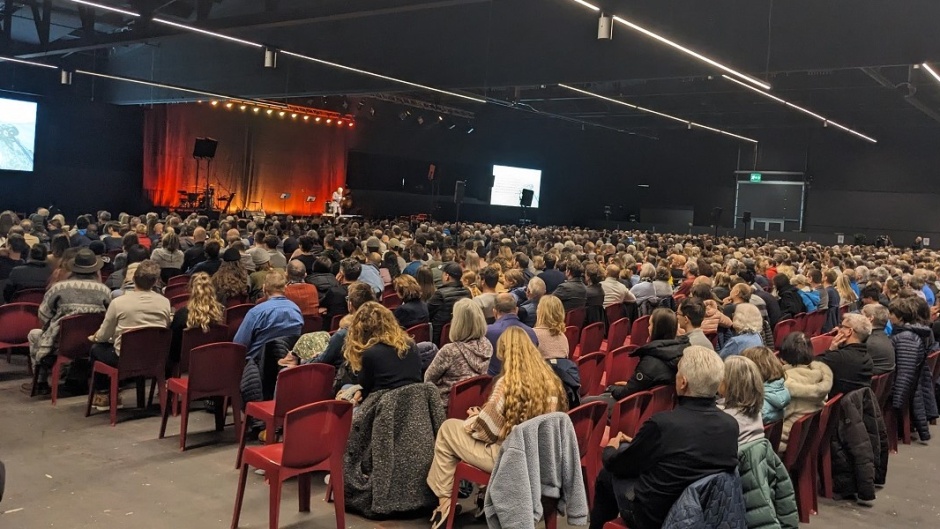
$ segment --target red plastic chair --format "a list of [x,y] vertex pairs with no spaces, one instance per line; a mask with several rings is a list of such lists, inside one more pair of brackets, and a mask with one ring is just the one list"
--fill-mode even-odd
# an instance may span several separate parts
[[352,404],[344,401],[330,400],[306,405],[288,412],[285,416],[283,442],[277,444],[246,448],[240,473],[231,528],[237,528],[240,516],[249,466],[264,470],[266,479],[270,486],[269,511],[269,529],[277,529],[282,486],[285,480],[298,475],[299,510],[307,513],[310,509],[310,478],[312,472],[324,470],[330,472],[330,481],[327,491],[327,501],[333,496],[337,529],[345,529],[345,512],[343,466],[343,457],[352,423]]
[[250,300],[247,294],[241,294],[228,298],[226,304],[226,308],[229,308],[245,304],[250,304]]
[[[454,477],[454,487],[452,491],[450,510],[445,528],[448,529],[453,529],[460,483],[462,481],[467,481],[481,485],[487,485],[490,478],[490,474],[478,468],[463,462],[458,462]],[[543,515],[546,529],[557,529],[557,514],[554,501],[547,501],[543,498]]]
[[565,326],[576,326],[579,330],[583,328],[586,317],[586,308],[582,307],[566,311],[565,320]]
[[[241,431],[241,415],[242,403],[240,386],[245,364],[247,349],[242,345],[228,342],[200,346],[189,352],[188,378],[170,378],[166,384],[167,394],[182,399],[180,434],[180,451],[185,450],[190,402],[211,397],[223,397],[222,406],[216,406],[216,432],[223,429],[229,403],[232,405],[236,431]],[[169,406],[164,406],[159,438],[164,439],[168,419],[170,412]]]
[[467,410],[473,407],[483,407],[491,392],[493,383],[493,377],[486,375],[479,375],[456,383],[451,388],[448,400],[447,415],[447,419],[467,419]]
[[813,347],[813,351],[816,356],[820,356],[826,353],[832,343],[833,337],[828,335],[819,335],[811,338],[811,342]]
[[[85,314],[76,314],[62,318],[59,322],[59,333],[58,344],[55,352],[56,358],[51,374],[51,397],[52,405],[56,405],[61,370],[62,366],[70,363],[74,360],[80,358],[88,358],[90,349],[89,336],[97,332],[103,321],[105,312]],[[33,385],[34,391],[37,385],[39,373],[37,369],[34,375],[34,381]]]
[[340,328],[340,322],[345,315],[345,314],[341,315],[334,315],[331,320],[330,329],[329,331],[332,333]]
[[163,292],[165,297],[172,300],[175,297],[184,294],[189,295],[189,289],[188,282],[179,284],[181,283],[166,287]]
[[245,419],[242,424],[236,463],[236,469],[241,466],[242,455],[245,449],[249,418],[254,418],[265,422],[266,435],[265,444],[272,444],[276,442],[276,429],[282,426],[286,415],[289,411],[312,403],[330,400],[334,397],[332,387],[335,376],[335,368],[328,364],[311,363],[284,370],[278,373],[275,400],[248,402],[245,408]]
[[576,358],[600,351],[603,340],[605,327],[603,322],[597,322],[586,326],[581,332],[578,349]]
[[580,328],[570,325],[565,327],[565,335],[567,339],[569,347],[569,357],[573,357],[575,353],[580,337]]
[[796,328],[793,330],[806,333],[808,322],[808,317],[807,313],[797,313],[793,318],[796,323]]
[[323,330],[323,319],[320,315],[316,314],[309,314],[304,316],[303,315],[304,325],[303,323],[302,334],[303,334],[321,331]]
[[184,293],[175,296],[169,299],[171,307],[174,312],[179,310],[187,305],[189,301],[190,295],[189,293]]
[[190,275],[182,274],[178,275],[169,278],[166,284],[166,288],[173,287],[177,285],[188,285],[190,279]]
[[633,376],[639,361],[639,357],[631,356],[631,353],[637,349],[637,346],[627,345],[616,349],[608,353],[608,362],[606,370],[607,377],[606,378],[607,386],[617,382],[625,382],[630,380]]
[[45,293],[45,289],[23,289],[14,293],[10,303],[24,303],[41,304],[44,298]]
[[615,404],[611,413],[610,424],[610,430],[611,436],[617,433],[623,433],[634,438],[641,425],[645,410],[649,407],[653,397],[653,393],[649,391],[642,391],[631,395],[622,399]]
[[603,434],[606,421],[607,405],[602,402],[593,402],[574,408],[568,412],[577,438],[589,506],[593,506],[594,490],[595,481],[600,468],[600,439]]
[[624,307],[622,303],[615,303],[605,308],[606,317],[609,324],[616,322],[625,317],[625,311]]
[[606,522],[603,527],[603,529],[629,529],[625,524],[622,519],[618,517],[618,518],[612,521]]
[[673,409],[675,404],[676,394],[674,385],[657,386],[650,391],[652,396],[649,404],[644,411],[639,424],[641,424],[657,413]]
[[443,324],[441,331],[439,347],[442,347],[450,342],[449,334],[450,328],[450,322]]
[[241,305],[230,306],[225,309],[225,322],[229,331],[228,338],[229,342],[233,339],[246,315],[255,305],[251,304],[239,304]]
[[783,424],[783,419],[770,423],[764,425],[764,434],[766,439],[768,439],[771,444],[772,448],[775,453],[778,452],[782,436]]
[[381,299],[382,304],[388,309],[393,310],[397,308],[401,305],[402,301],[398,294],[393,292],[389,294],[384,294]]
[[817,310],[806,315],[805,328],[804,332],[809,336],[812,337],[818,336],[822,334],[822,329],[825,324],[827,314],[827,310]]
[[577,364],[580,377],[580,384],[579,393],[581,397],[592,395],[599,395],[602,391],[601,383],[606,357],[605,353],[601,352],[595,352],[582,356],[577,360]]
[[650,316],[642,316],[638,318],[633,322],[630,338],[630,344],[640,346],[644,345],[650,341],[649,328],[649,320]]
[[607,345],[606,350],[611,351],[621,347],[625,344],[629,336],[631,321],[627,318],[622,318],[615,321],[610,325],[607,336]]
[[8,363],[12,362],[12,350],[18,348],[25,348],[29,347],[28,334],[31,330],[43,328],[38,316],[39,305],[31,303],[11,303],[0,306],[0,350],[6,350]]
[[815,473],[808,463],[812,445],[812,434],[819,426],[820,411],[805,416],[797,420],[791,427],[786,450],[783,456],[783,462],[790,476],[795,490],[800,523],[809,523],[810,512],[813,504],[814,486],[813,481]]
[[[821,436],[818,442],[817,455],[818,465],[816,469],[820,477],[818,481],[822,487],[822,495],[827,498],[833,498],[833,483],[831,449],[830,441],[841,418],[841,410],[839,402],[844,395],[838,394],[825,403],[821,414],[820,423],[820,430]],[[816,502],[816,496],[814,493],[814,510],[818,509]],[[856,391],[871,391],[864,388]]]
[[174,376],[178,377],[187,372],[190,364],[190,354],[193,349],[210,344],[229,342],[228,338],[229,330],[227,326],[219,324],[212,324],[206,333],[200,328],[187,329],[183,331],[179,362],[172,370]]
[[416,343],[427,342],[431,342],[431,328],[429,323],[422,323],[411,327],[406,330],[406,333],[412,337]]
[[[120,381],[132,378],[154,379],[151,389],[151,400],[155,387],[159,392],[161,411],[167,411],[165,373],[172,332],[168,328],[147,327],[125,331],[122,335],[122,345],[117,368],[98,361],[94,362],[92,369],[92,379],[97,372],[110,378],[110,424],[115,427],[117,415],[117,400]],[[91,416],[92,400],[95,392],[92,384],[89,393],[85,417]],[[138,407],[144,407],[143,385],[138,384]]]
[[792,332],[798,331],[798,322],[794,319],[785,319],[778,322],[774,328],[774,345],[775,349],[779,350],[785,337]]

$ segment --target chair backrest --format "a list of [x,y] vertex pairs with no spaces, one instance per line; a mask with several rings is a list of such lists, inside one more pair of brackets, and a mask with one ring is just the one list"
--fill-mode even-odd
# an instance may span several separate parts
[[650,341],[649,328],[649,322],[650,316],[646,315],[638,318],[633,322],[630,343],[633,345],[644,345]]
[[630,380],[633,376],[640,359],[631,355],[638,347],[634,345],[627,345],[613,350],[608,353],[608,362],[606,370],[608,385],[618,382],[624,382]]
[[770,423],[764,425],[764,434],[771,444],[774,453],[778,451],[782,436],[783,424],[783,419]]
[[451,388],[448,401],[447,418],[465,419],[467,417],[466,412],[469,408],[481,406],[485,403],[491,391],[493,382],[493,378],[487,375],[480,375],[455,383]]
[[247,354],[247,348],[243,345],[230,342],[208,344],[194,348],[190,353],[188,387],[190,400],[211,396],[233,395],[240,392],[240,386],[245,367]]
[[783,456],[783,462],[788,471],[792,474],[798,463],[801,455],[806,447],[810,435],[817,425],[819,420],[820,412],[815,412],[804,416],[794,422],[790,430],[786,450]]
[[168,328],[152,327],[144,327],[125,331],[121,337],[121,351],[118,368],[119,376],[122,380],[136,376],[154,377],[161,379],[165,376],[166,364],[171,338],[171,332]]
[[565,318],[565,322],[566,326],[575,326],[580,330],[584,325],[585,319],[587,314],[586,309],[587,308],[581,307],[566,312]]
[[610,320],[614,322],[610,324],[607,335],[607,350],[611,351],[624,345],[629,335],[631,323],[629,319],[624,317],[617,320]]
[[797,313],[793,318],[796,322],[796,327],[794,330],[806,333],[808,322],[808,317],[807,313]]
[[183,331],[180,353],[180,373],[188,372],[190,361],[190,354],[193,349],[209,344],[228,342],[229,333],[229,329],[226,325],[214,324],[209,327],[208,331],[204,332],[201,328],[197,328],[187,329]]
[[59,334],[56,354],[68,358],[83,358],[88,357],[90,349],[88,338],[99,329],[105,316],[104,312],[97,313],[75,314],[62,318],[59,322]]
[[[828,445],[841,417],[841,412],[840,401],[844,395],[838,394],[825,403],[820,415],[820,419],[818,427],[813,437],[814,442],[809,454],[812,458],[817,453],[820,447],[824,443]],[[854,391],[871,391],[867,387]]]
[[583,397],[589,395],[598,395],[602,390],[601,383],[606,357],[605,353],[599,352],[595,352],[580,357],[577,361],[577,364],[580,377],[580,383],[579,394]]
[[567,339],[569,347],[569,356],[573,356],[579,341],[580,337],[580,328],[576,326],[568,325],[565,329],[565,335]]
[[315,332],[323,330],[323,318],[318,314],[309,314],[303,316],[304,324],[303,323],[302,334]]
[[604,402],[596,401],[590,403],[584,404],[568,411],[568,414],[573,424],[578,443],[579,453],[582,458],[589,453],[592,448],[598,445],[603,434],[606,418],[607,407]]
[[314,466],[337,454],[341,457],[347,443],[352,423],[353,405],[347,401],[329,400],[306,405],[288,412],[285,418],[282,466],[289,468],[304,468]]
[[338,330],[340,326],[340,322],[345,315],[334,315],[331,320],[330,327],[330,332]]
[[278,374],[275,392],[275,409],[274,413],[276,417],[283,417],[291,410],[308,404],[332,399],[334,395],[333,386],[336,370],[331,364],[311,363],[283,370]]
[[393,293],[383,295],[381,301],[384,306],[389,309],[393,310],[401,305],[401,299],[397,293],[393,292]]
[[936,380],[936,376],[938,369],[938,360],[940,360],[940,350],[939,350],[928,355],[926,359],[926,367],[931,375],[933,380]]
[[167,286],[164,290],[164,296],[171,300],[175,297],[184,294],[189,294],[189,290],[188,283],[178,283],[171,286]]
[[427,342],[431,342],[431,329],[429,323],[422,323],[411,327],[406,330],[406,333],[412,337],[416,343]]
[[612,323],[624,318],[625,314],[624,307],[622,303],[615,303],[605,308],[606,317],[608,323]]
[[605,327],[603,322],[597,322],[584,327],[581,332],[580,339],[580,354],[581,356],[600,351],[603,340]]
[[249,304],[250,300],[247,294],[238,295],[232,296],[226,301],[226,308],[234,307],[240,305],[245,304]]
[[170,304],[173,311],[176,311],[187,305],[189,301],[190,295],[189,293],[184,293],[175,296],[169,299]]
[[442,325],[441,331],[439,347],[442,347],[450,342],[449,333],[451,325],[449,322]]
[[797,321],[794,319],[785,319],[779,321],[774,328],[774,347],[779,350],[784,339],[789,334],[797,330]]
[[822,333],[822,329],[825,324],[827,313],[827,309],[820,309],[806,315],[805,333],[809,336],[812,337],[820,335]]
[[190,275],[182,274],[181,275],[177,275],[169,278],[166,283],[167,288],[173,287],[177,285],[187,285],[190,279]]
[[161,280],[164,285],[168,285],[169,280],[175,277],[179,277],[182,272],[182,270],[178,268],[161,268]]
[[11,300],[11,303],[26,303],[41,304],[44,298],[45,293],[45,289],[25,289],[15,292]]
[[617,432],[621,432],[631,437],[635,436],[644,419],[645,411],[649,406],[653,396],[652,392],[648,391],[642,391],[631,395],[619,401],[615,404],[611,413],[610,424],[611,438]]
[[[27,344],[27,335],[32,329],[43,328],[38,316],[39,305],[32,303],[11,303],[0,306],[0,343],[15,344]],[[88,346],[86,334],[86,353]]]
[[230,306],[225,309],[225,321],[228,326],[237,328],[246,315],[255,305],[251,304],[239,304],[241,305]]
[[877,375],[872,377],[871,388],[881,408],[884,409],[891,395],[893,387],[894,372]]
[[655,387],[650,390],[652,397],[650,402],[644,411],[642,419],[639,424],[641,424],[657,413],[673,409],[675,403],[676,395],[675,386],[672,384]]
[[813,351],[816,356],[823,355],[828,349],[832,343],[833,337],[828,335],[819,335],[811,338],[811,342],[813,347]]

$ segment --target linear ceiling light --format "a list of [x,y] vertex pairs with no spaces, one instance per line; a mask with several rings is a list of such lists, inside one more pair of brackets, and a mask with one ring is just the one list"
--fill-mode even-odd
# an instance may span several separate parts
[[58,67],[51,65],[32,61],[9,57],[0,56],[0,61],[5,61],[20,64],[51,69],[57,69]]
[[[727,66],[719,62],[645,28],[620,16],[614,15],[613,20],[633,30],[693,57],[708,64],[732,75],[767,90],[772,89],[769,84]],[[599,12],[600,8],[583,0],[571,0],[593,11]]]
[[823,116],[813,112],[768,93],[755,87],[742,82],[726,75],[722,75],[722,77],[763,96],[783,104],[788,107],[797,110],[814,118],[822,122],[824,126],[832,125],[872,143],[877,143],[877,140],[859,132],[833,121]]
[[[287,55],[332,67],[416,88],[481,103],[487,103],[486,99],[444,90],[357,68],[352,67],[281,49],[280,52]],[[199,28],[159,18],[153,18],[152,21],[158,23],[216,38],[256,48],[265,48],[263,44],[254,42]],[[69,0],[71,2],[116,12],[132,16],[139,17],[139,14],[83,0]]]
[[588,96],[643,112],[652,114],[684,124],[691,128],[699,128],[752,143],[758,143],[758,140],[735,134],[719,129],[701,124],[688,120],[632,104],[616,99],[574,87],[569,85],[559,84],[560,87]]
[[923,64],[922,62],[922,66],[939,84],[940,82],[940,74],[937,73],[928,63],[924,62]]
[[134,17],[140,17],[141,15],[137,13],[130,11],[114,7],[85,0],[70,0],[71,2],[87,6],[121,14]]
[[227,100],[232,100],[237,99],[230,96],[194,89],[161,83],[154,82],[127,77],[117,76],[84,70],[75,70],[75,73],[78,74],[119,81],[178,91]]

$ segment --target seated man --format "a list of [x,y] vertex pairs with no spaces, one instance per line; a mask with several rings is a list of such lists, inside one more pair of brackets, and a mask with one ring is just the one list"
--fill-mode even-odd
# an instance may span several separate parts
[[828,351],[819,359],[831,369],[833,376],[833,385],[828,395],[833,396],[865,387],[870,387],[873,369],[873,361],[865,343],[872,331],[872,324],[863,314],[851,313],[845,315],[836,335],[833,339]]
[[359,279],[362,269],[361,263],[351,258],[345,258],[340,263],[340,269],[339,273],[336,277],[337,282],[329,288],[325,296],[321,301],[321,308],[325,308],[324,323],[324,327],[329,331],[333,318],[338,315],[342,316],[348,313],[347,302],[348,286]]
[[872,331],[865,343],[868,352],[872,359],[873,365],[872,375],[876,376],[881,374],[893,372],[895,368],[895,353],[894,346],[890,338],[886,333],[885,328],[889,321],[889,310],[876,302],[862,307],[861,312],[872,323]]
[[[133,277],[134,289],[128,290],[121,296],[111,301],[101,327],[88,339],[95,344],[91,348],[91,362],[97,361],[117,367],[121,350],[121,338],[124,332],[137,328],[150,327],[169,327],[171,320],[171,307],[168,299],[152,290],[160,278],[161,270],[159,265],[151,260],[145,260],[138,265]],[[102,375],[97,375],[94,381],[96,393],[92,405],[101,410],[109,410],[108,378]]]
[[45,289],[52,271],[51,267],[47,261],[47,248],[41,244],[35,244],[30,248],[28,258],[25,264],[15,267],[11,271],[3,290],[3,297],[6,302],[11,302],[17,292],[28,289]]
[[678,405],[674,410],[656,414],[644,423],[633,440],[621,433],[613,437],[603,453],[603,469],[598,476],[593,507],[590,518],[590,529],[602,529],[605,523],[620,514],[630,529],[655,529],[661,527],[671,507],[688,486],[702,478],[721,472],[734,472],[738,464],[738,425],[735,419],[717,408],[715,397],[724,375],[724,367],[720,357],[710,350],[697,346],[687,347],[677,369],[676,386]]
[[303,317],[300,310],[296,304],[285,297],[285,289],[287,280],[284,270],[274,269],[265,274],[263,289],[268,300],[250,309],[239,327],[233,341],[243,345],[248,349],[248,359],[257,360],[262,354],[266,343],[277,338],[300,336],[303,326]]
[[301,311],[303,316],[314,315],[318,315],[319,303],[318,289],[313,285],[305,282],[306,272],[306,267],[303,262],[297,260],[293,260],[288,264],[287,271],[287,284],[285,288],[285,297],[295,303]]
[[[532,341],[534,345],[538,346],[538,339],[533,329],[521,321],[518,316],[518,310],[514,295],[505,292],[497,295],[494,310],[496,321],[487,327],[486,337],[492,345],[494,351],[497,351],[497,343],[500,337],[509,327],[519,327],[523,329]],[[502,362],[494,353],[490,360],[488,374],[492,376],[499,375],[502,369]]]
[[582,279],[584,269],[582,265],[579,261],[573,259],[567,264],[566,271],[566,281],[558,286],[555,290],[553,294],[561,300],[566,312],[585,306],[587,297],[586,288]]

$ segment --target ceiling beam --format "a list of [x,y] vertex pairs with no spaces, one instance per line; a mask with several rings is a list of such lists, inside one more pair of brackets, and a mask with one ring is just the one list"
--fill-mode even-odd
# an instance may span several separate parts
[[[913,92],[903,96],[904,101],[924,114],[936,122],[940,123],[940,115],[914,96]],[[872,68],[862,68],[861,70],[880,85],[893,91],[897,92],[899,85],[897,85],[882,74],[880,69]]]

